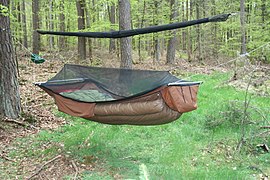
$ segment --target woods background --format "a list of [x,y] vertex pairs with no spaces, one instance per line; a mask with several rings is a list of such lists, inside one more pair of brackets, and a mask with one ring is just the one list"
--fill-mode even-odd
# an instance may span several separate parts
[[[270,41],[270,35],[268,34],[270,27],[270,2],[265,0],[238,0],[240,1],[226,0],[222,1],[212,0],[131,0],[131,27],[132,29],[184,21],[202,18],[224,13],[236,13],[227,22],[221,23],[211,23],[203,25],[199,25],[173,31],[164,32],[135,36],[132,39],[132,47],[134,56],[133,61],[138,62],[142,61],[147,57],[152,57],[154,62],[159,62],[162,56],[167,56],[166,63],[173,63],[174,58],[169,58],[175,54],[169,52],[172,47],[176,49],[176,57],[187,60],[204,62],[210,60],[213,62],[218,62],[220,58],[226,58],[235,57],[253,50]],[[75,1],[53,0],[14,0],[11,2],[12,22],[12,31],[16,41],[14,42],[17,48],[22,48],[22,45],[27,48],[33,48],[32,51],[37,54],[41,51],[59,51],[74,50],[78,47],[78,51],[79,59],[87,59],[91,61],[95,57],[94,50],[114,52],[119,57],[120,52],[119,48],[120,40],[110,39],[102,39],[80,38],[73,37],[53,36],[40,36],[34,30],[41,29],[55,31],[94,31],[107,31],[119,29],[119,5],[117,0],[81,0]],[[250,58],[255,61],[270,62],[270,46],[266,46],[259,50],[250,54]],[[168,42],[174,42],[175,47],[170,46]]]

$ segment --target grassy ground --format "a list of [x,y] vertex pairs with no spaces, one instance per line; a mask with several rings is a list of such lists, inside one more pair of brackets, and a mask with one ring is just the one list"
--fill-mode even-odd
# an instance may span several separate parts
[[[227,85],[229,74],[215,73],[211,75],[194,75],[193,80],[204,80],[199,92],[198,103],[199,108],[195,111],[182,115],[179,120],[166,125],[145,127],[141,126],[113,126],[100,124],[68,116],[59,112],[55,112],[58,116],[65,117],[69,123],[54,131],[43,131],[27,138],[21,138],[14,142],[14,148],[10,149],[8,156],[17,159],[32,158],[34,162],[43,162],[61,154],[75,162],[80,170],[76,173],[72,172],[63,178],[70,179],[76,176],[85,179],[257,179],[270,175],[270,153],[264,145],[270,145],[269,132],[265,129],[259,128],[270,124],[270,99],[266,97],[246,96],[245,91],[239,91]],[[14,168],[0,169],[0,177],[5,179],[19,177],[24,177],[23,169],[17,169],[21,165],[17,162],[11,162]],[[245,101],[249,105],[245,108]]]

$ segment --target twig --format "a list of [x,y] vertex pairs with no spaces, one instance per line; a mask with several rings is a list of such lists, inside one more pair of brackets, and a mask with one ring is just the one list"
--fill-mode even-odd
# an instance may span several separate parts
[[36,97],[25,102],[26,104],[34,102],[38,99],[43,98],[47,96],[47,94],[43,94],[41,95]]
[[262,129],[270,129],[270,126],[261,126],[263,127],[259,127]]
[[78,167],[77,167],[75,162],[72,160],[71,162],[73,167],[75,170],[75,175],[73,179],[76,180],[77,179],[78,171]]
[[269,131],[265,131],[256,135],[256,137],[260,137],[266,134],[269,134],[270,133],[270,129]]
[[18,124],[22,126],[28,126],[26,124],[20,121],[15,120],[11,119],[6,119],[3,121],[7,122],[14,123]]
[[8,161],[15,162],[16,164],[16,161],[7,157],[2,154],[0,154],[0,157]]
[[40,173],[46,165],[47,165],[58,159],[62,157],[63,156],[59,155],[57,156],[43,164],[38,170],[35,170],[37,171],[28,178],[27,179],[29,180]]

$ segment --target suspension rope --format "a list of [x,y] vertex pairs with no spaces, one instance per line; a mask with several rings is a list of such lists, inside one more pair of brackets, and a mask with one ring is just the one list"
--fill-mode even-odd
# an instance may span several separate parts
[[[260,49],[270,44],[270,42],[268,42],[252,50],[251,51],[244,54],[241,54],[237,57],[224,63],[219,64],[211,68],[215,68],[223,66],[236,61],[239,59],[241,59],[241,58],[250,56],[250,53],[251,55],[254,51],[255,52]],[[198,74],[196,74],[189,76],[185,77],[185,79],[190,79],[190,78],[195,76]]]

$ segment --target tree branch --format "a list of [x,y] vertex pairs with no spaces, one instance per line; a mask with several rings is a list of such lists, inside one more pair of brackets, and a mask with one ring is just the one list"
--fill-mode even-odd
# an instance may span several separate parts
[[44,168],[45,166],[49,164],[62,157],[63,156],[59,155],[57,156],[43,164],[38,170],[35,170],[37,171],[28,178],[27,179],[29,180],[40,173]]

